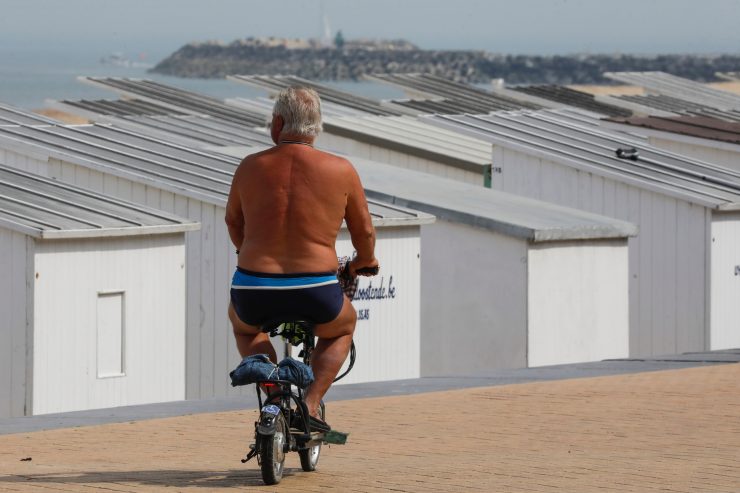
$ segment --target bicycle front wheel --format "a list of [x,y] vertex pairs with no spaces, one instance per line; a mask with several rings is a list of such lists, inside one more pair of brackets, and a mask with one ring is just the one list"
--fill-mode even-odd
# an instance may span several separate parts
[[317,466],[320,455],[321,449],[321,444],[318,444],[311,447],[305,449],[299,450],[300,461],[302,469],[307,472],[315,471]]
[[277,413],[275,425],[275,431],[274,435],[261,435],[259,441],[259,454],[262,477],[266,485],[273,485],[279,483],[283,475],[285,459],[285,448],[288,438],[288,427],[285,419],[282,413]]

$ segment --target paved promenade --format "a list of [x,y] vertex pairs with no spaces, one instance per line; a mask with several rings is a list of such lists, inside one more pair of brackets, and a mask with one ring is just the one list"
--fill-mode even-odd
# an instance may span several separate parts
[[289,454],[286,477],[275,487],[264,487],[255,461],[242,465],[239,461],[251,440],[256,410],[229,411],[34,432],[0,435],[0,491],[83,491],[87,492],[190,491],[372,492],[391,491],[426,492],[623,492],[740,492],[740,364],[718,364],[709,366],[608,376],[505,385],[330,402],[328,418],[335,429],[351,432],[348,445],[325,447],[316,473],[302,473],[296,454]]

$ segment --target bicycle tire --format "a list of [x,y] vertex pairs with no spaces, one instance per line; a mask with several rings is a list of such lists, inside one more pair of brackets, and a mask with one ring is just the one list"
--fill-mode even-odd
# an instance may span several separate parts
[[284,470],[285,456],[285,446],[289,432],[287,423],[282,413],[280,413],[276,416],[275,431],[274,435],[260,435],[259,444],[260,463],[262,478],[265,484],[270,485],[278,484],[282,478]]
[[303,471],[307,472],[311,472],[315,471],[320,457],[321,449],[321,444],[318,444],[306,449],[300,450],[298,451],[300,459],[301,466]]
[[[303,471],[308,472],[315,471],[320,457],[322,444],[320,443],[309,448],[298,451],[301,465]],[[321,418],[325,420],[325,407],[322,401],[320,409]]]

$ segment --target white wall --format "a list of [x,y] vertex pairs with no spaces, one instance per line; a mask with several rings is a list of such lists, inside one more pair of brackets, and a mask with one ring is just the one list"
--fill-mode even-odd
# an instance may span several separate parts
[[[35,277],[33,380],[33,414],[39,414],[177,400],[185,398],[185,252],[183,235],[155,235],[157,236],[47,241],[36,242]],[[112,360],[98,361],[100,352],[99,328],[99,295],[108,292],[123,292],[123,332],[124,376],[99,378],[99,369],[109,370]]]
[[32,261],[34,248],[33,241],[23,234],[0,228],[0,304],[0,417],[23,416],[30,403],[30,394],[31,384],[29,376],[29,362],[28,349],[33,343],[31,334],[33,297],[29,285],[30,281],[28,269]]
[[246,390],[240,387],[230,387],[228,374],[240,361],[233,338],[231,326],[227,316],[230,283],[236,263],[236,257],[225,227],[224,218],[225,208],[111,175],[80,166],[53,159],[46,167],[45,174],[60,180],[126,200],[149,206],[200,222],[201,230],[186,233],[187,276],[186,395],[188,399],[243,394]]
[[484,229],[438,219],[435,223],[422,227],[422,311],[421,320],[422,376],[466,374],[499,368],[521,368],[526,366],[526,306],[527,242]]
[[705,350],[708,331],[708,276],[710,211],[704,207],[669,196],[607,178],[563,164],[512,150],[493,146],[493,166],[502,168],[502,172],[493,174],[492,188],[631,222],[639,227],[638,235],[629,239],[630,347],[630,356],[637,357]]
[[404,168],[427,173],[467,183],[483,186],[484,182],[483,169],[478,172],[474,172],[443,164],[443,163],[358,141],[325,132],[320,135],[316,145],[322,149],[340,152]]
[[711,229],[712,234],[711,281],[711,323],[710,346],[712,350],[736,348],[740,348],[740,247],[740,213],[714,213]]
[[[361,278],[353,306],[359,313],[354,339],[357,350],[357,359],[353,370],[339,384],[415,378],[420,377],[420,249],[419,226],[392,228],[378,228],[377,233],[376,255],[382,267],[377,277]],[[343,230],[337,243],[337,255],[351,255],[353,248],[347,232]],[[384,288],[381,299],[359,299],[368,288]]]
[[528,361],[529,367],[594,361],[612,358],[629,357],[628,249],[626,240],[614,241],[591,241],[536,244],[530,246],[528,257]]
[[705,146],[698,143],[685,142],[652,136],[649,136],[648,141],[651,145],[676,153],[691,157],[714,164],[723,166],[740,172],[740,145],[732,145],[720,142],[705,141]]

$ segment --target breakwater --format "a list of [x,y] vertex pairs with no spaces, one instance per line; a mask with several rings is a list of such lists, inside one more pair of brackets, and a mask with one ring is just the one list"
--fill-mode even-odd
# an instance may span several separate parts
[[283,45],[265,45],[241,41],[228,44],[218,43],[189,43],[157,64],[150,72],[189,78],[219,78],[236,74],[259,74],[270,75],[289,74],[316,80],[360,80],[365,74],[382,73],[429,73],[468,83],[487,82],[494,78],[504,78],[508,84],[533,83],[568,84],[610,84],[601,74],[608,71],[662,71],[695,80],[707,82],[716,80],[715,72],[740,71],[740,55],[719,55],[715,56],[683,55],[636,56],[632,55],[589,55],[555,56],[503,55],[480,51],[443,51],[412,48],[403,49],[343,48],[317,46],[296,48]]

